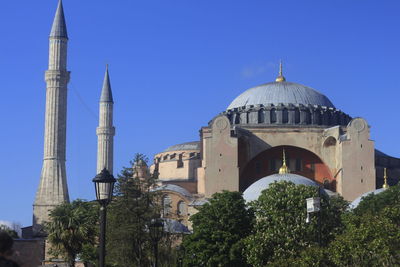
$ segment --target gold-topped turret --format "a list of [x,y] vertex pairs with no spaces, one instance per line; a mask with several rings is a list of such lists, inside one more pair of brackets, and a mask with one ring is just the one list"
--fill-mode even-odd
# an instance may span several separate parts
[[276,79],[275,81],[278,82],[282,82],[286,81],[285,77],[283,76],[282,65],[282,60],[280,63],[280,68],[279,75]]
[[384,168],[384,183],[382,187],[383,188],[387,189],[388,187],[389,189],[389,184],[387,182],[387,170],[388,169]]
[[283,164],[281,168],[279,170],[279,174],[285,174],[290,173],[290,171],[286,164],[285,149],[283,149]]

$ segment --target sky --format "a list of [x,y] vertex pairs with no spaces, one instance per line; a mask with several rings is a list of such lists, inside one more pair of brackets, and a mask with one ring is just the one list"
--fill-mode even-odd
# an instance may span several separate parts
[[[150,157],[172,145],[199,139],[199,129],[227,107],[233,99],[248,88],[275,80],[280,60],[284,62],[284,74],[287,80],[309,86],[326,95],[337,107],[351,116],[365,118],[371,127],[371,136],[376,148],[394,157],[400,157],[400,147],[397,136],[400,131],[399,115],[400,85],[400,2],[395,0],[278,0],[218,0],[149,0],[145,1],[123,0],[63,0],[69,38],[68,62],[71,78],[68,89],[67,152],[67,176],[71,201],[78,198],[90,200],[95,198],[92,179],[96,174],[98,104],[106,63],[109,67],[114,100],[115,148],[114,175],[130,162],[136,152],[144,153]],[[48,37],[57,5],[57,0],[15,0],[2,2],[0,12],[0,87],[2,98],[0,109],[0,220],[12,221],[28,227],[32,222],[32,206],[39,181],[43,156],[45,93],[44,73],[48,62]]]

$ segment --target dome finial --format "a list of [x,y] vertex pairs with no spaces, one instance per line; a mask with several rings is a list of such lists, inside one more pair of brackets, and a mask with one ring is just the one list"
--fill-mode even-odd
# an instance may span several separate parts
[[279,170],[279,174],[285,174],[290,173],[290,171],[286,164],[285,148],[284,150],[283,148],[283,164],[281,168]]
[[387,189],[388,187],[389,189],[389,184],[387,182],[387,168],[384,168],[384,183],[382,187],[383,188]]
[[282,82],[286,81],[285,77],[283,75],[283,70],[282,72],[283,67],[282,60],[280,62],[280,68],[279,75],[276,79],[276,82]]

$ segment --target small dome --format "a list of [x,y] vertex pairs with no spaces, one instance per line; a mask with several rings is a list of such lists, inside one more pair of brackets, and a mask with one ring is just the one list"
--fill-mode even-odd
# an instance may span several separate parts
[[192,150],[200,150],[200,142],[198,141],[194,141],[192,142],[188,142],[171,146],[164,150],[163,152],[177,151]]
[[363,194],[357,198],[349,205],[349,209],[355,209],[359,205],[363,198],[371,194],[377,195],[377,194],[381,193],[387,189],[385,188],[381,188],[371,191],[367,192]]
[[244,199],[248,202],[255,200],[260,196],[262,191],[268,188],[271,183],[282,181],[286,181],[291,182],[297,185],[304,184],[302,185],[313,186],[319,187],[317,183],[305,177],[295,174],[288,173],[284,174],[273,174],[265,177],[255,182],[244,191],[243,195]]
[[326,96],[311,88],[300,84],[283,81],[278,82],[272,82],[263,84],[249,89],[244,92],[234,99],[228,107],[227,110],[240,107],[254,105],[267,105],[272,104],[276,105],[281,104],[292,104],[315,105],[334,108],[334,106],[330,100]]

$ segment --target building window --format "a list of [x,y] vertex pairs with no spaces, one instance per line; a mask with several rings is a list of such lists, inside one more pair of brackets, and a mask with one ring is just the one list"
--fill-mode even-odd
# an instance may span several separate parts
[[298,171],[302,171],[302,160],[298,158],[296,160],[295,166],[295,170]]
[[168,195],[164,195],[166,196],[163,196],[162,200],[163,212],[163,216],[167,216],[171,213],[171,209],[172,205],[171,207],[172,202],[171,197]]
[[276,163],[275,159],[270,159],[269,166],[270,171],[275,171],[276,169]]
[[172,154],[171,153],[170,159],[174,159],[176,157],[176,153]]
[[261,163],[262,162],[259,161],[255,162],[255,171],[257,174],[261,173],[262,168]]
[[272,123],[276,123],[277,118],[276,117],[276,111],[275,109],[271,109],[270,112],[270,122]]
[[315,170],[315,163],[310,163],[310,169],[313,173]]
[[177,207],[177,214],[181,216],[185,216],[187,214],[186,207],[186,203],[183,201],[179,201]]
[[165,155],[163,158],[163,160],[168,160],[168,155]]
[[282,123],[286,123],[284,124],[288,123],[288,111],[287,109],[283,109],[282,112]]
[[182,168],[184,165],[183,161],[182,157],[183,159],[183,154],[179,154],[179,158],[177,162],[177,168]]

